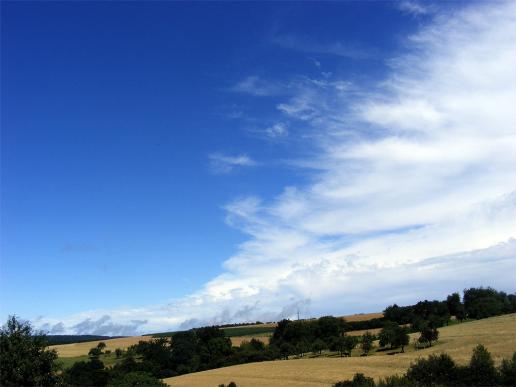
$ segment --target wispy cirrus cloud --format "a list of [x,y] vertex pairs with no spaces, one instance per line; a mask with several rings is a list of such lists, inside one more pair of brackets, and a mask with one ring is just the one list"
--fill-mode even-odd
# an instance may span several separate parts
[[211,171],[216,174],[226,174],[231,172],[237,168],[255,166],[259,164],[247,155],[246,154],[232,155],[228,155],[221,153],[213,153],[209,155],[210,167]]
[[288,86],[275,82],[264,80],[258,76],[252,75],[245,78],[238,82],[229,89],[234,92],[243,93],[263,97],[268,96],[272,96],[284,93]]
[[[441,13],[406,40],[408,52],[390,61],[390,76],[374,87],[361,88],[345,79],[305,80],[302,87],[291,88],[281,102],[271,101],[271,109],[282,114],[294,127],[298,121],[311,135],[308,140],[314,155],[293,162],[311,177],[308,184],[285,187],[283,191],[271,199],[254,196],[238,198],[226,205],[227,223],[246,234],[248,238],[224,264],[224,271],[193,294],[165,305],[108,313],[118,323],[144,318],[149,321],[137,329],[148,331],[207,323],[211,321],[267,320],[293,316],[301,307],[303,317],[321,314],[379,310],[390,302],[413,302],[420,298],[442,297],[445,293],[471,286],[490,285],[514,292],[513,268],[516,264],[516,112],[514,108],[516,97],[516,20],[516,3],[475,3],[449,14]],[[217,158],[231,168],[253,162],[242,156],[223,156]],[[82,314],[62,321],[68,329],[88,317]]]
[[364,47],[357,43],[336,41],[332,42],[325,42],[317,41],[309,37],[303,37],[285,34],[275,34],[271,40],[274,44],[291,50],[313,54],[333,55],[354,60],[361,60],[373,58],[376,56],[375,49],[368,47]]
[[431,13],[435,12],[436,7],[428,2],[426,3],[418,1],[412,0],[403,0],[398,2],[398,6],[400,10],[407,13],[415,16],[431,14]]

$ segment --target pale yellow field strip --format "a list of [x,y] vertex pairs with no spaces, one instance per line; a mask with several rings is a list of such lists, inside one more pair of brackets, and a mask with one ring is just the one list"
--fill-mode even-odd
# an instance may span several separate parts
[[87,355],[90,349],[97,346],[98,343],[103,342],[106,344],[105,350],[109,350],[114,351],[116,348],[125,349],[134,344],[136,344],[140,341],[147,341],[151,339],[151,336],[134,336],[132,337],[120,338],[114,339],[95,341],[88,342],[67,344],[50,346],[51,349],[56,349],[60,357],[75,357],[80,356]]

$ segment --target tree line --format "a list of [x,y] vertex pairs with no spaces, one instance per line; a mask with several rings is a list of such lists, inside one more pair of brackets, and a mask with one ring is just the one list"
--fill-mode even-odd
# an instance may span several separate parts
[[[473,288],[465,290],[462,300],[457,292],[452,294],[442,301],[422,301],[410,306],[391,305],[384,310],[384,317],[375,319],[371,322],[348,322],[341,318],[326,316],[312,320],[281,320],[276,326],[268,344],[253,339],[238,346],[232,346],[230,338],[218,327],[203,327],[175,333],[170,337],[160,337],[138,343],[123,351],[118,348],[115,352],[117,363],[107,368],[101,358],[106,354],[105,347],[100,345],[91,349],[88,360],[77,362],[67,369],[60,369],[56,352],[46,348],[49,344],[44,334],[33,331],[29,324],[18,321],[15,317],[11,317],[0,333],[0,385],[11,386],[27,385],[42,386],[65,385],[82,386],[131,385],[130,380],[135,379],[140,386],[157,385],[159,379],[231,365],[277,359],[289,359],[292,355],[302,357],[309,353],[313,356],[321,355],[323,351],[333,351],[342,356],[360,355],[367,356],[374,348],[374,341],[378,340],[379,350],[396,350],[402,352],[409,343],[409,332],[419,332],[416,347],[431,346],[439,337],[438,328],[451,322],[451,316],[458,320],[488,317],[500,314],[516,312],[516,296],[488,288]],[[382,327],[377,335],[367,332],[359,336],[348,335],[357,327]]]

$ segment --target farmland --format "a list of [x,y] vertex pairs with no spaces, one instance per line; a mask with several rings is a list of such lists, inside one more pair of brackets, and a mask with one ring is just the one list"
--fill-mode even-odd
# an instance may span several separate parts
[[[149,335],[128,337],[112,339],[49,346],[52,349],[56,349],[60,358],[78,358],[82,356],[86,356],[91,348],[96,346],[101,341],[106,344],[106,350],[114,351],[116,348],[125,349],[132,345],[136,344],[140,341],[147,341],[157,337],[163,337],[172,336],[174,332],[166,332]],[[258,324],[230,327],[223,328],[225,335],[231,339],[233,345],[238,346],[244,341],[248,341],[254,338],[266,343],[276,327],[277,323],[268,323],[264,324]],[[349,321],[366,321],[375,318],[383,317],[383,313],[370,313],[366,314],[357,314],[341,317]],[[351,335],[361,335],[366,331],[356,331],[348,333]],[[380,329],[370,329],[370,333],[377,333]]]
[[234,380],[238,386],[249,387],[256,387],[265,385],[284,386],[328,386],[337,381],[351,378],[357,372],[361,372],[367,375],[377,378],[405,372],[410,363],[420,356],[425,357],[432,353],[447,352],[459,363],[464,364],[469,360],[473,348],[479,343],[485,345],[492,354],[495,361],[498,365],[503,357],[509,358],[516,349],[516,314],[510,314],[486,319],[468,322],[440,328],[440,338],[438,343],[432,347],[418,351],[413,350],[389,356],[387,352],[378,352],[371,356],[365,357],[354,356],[350,358],[330,357],[322,357],[272,361],[239,365],[179,376],[165,380],[170,386],[214,386]]
[[97,346],[98,343],[103,342],[106,344],[105,350],[113,351],[118,348],[125,349],[134,344],[136,344],[140,341],[147,341],[153,338],[150,336],[131,336],[133,337],[128,337],[97,341],[86,342],[67,344],[50,346],[51,349],[57,350],[59,357],[64,358],[86,356],[91,348]]

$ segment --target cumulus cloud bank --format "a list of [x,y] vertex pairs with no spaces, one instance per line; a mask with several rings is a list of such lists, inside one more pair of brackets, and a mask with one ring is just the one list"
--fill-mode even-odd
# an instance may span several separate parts
[[[298,122],[308,127],[306,134],[316,149],[318,157],[292,162],[300,168],[309,168],[313,182],[307,186],[287,187],[274,200],[265,200],[254,196],[236,200],[226,206],[228,223],[250,236],[224,264],[224,272],[195,293],[166,305],[110,313],[112,318],[125,324],[135,319],[148,320],[134,328],[149,331],[223,322],[290,317],[300,310],[304,317],[321,313],[339,313],[377,310],[390,302],[411,302],[421,297],[440,297],[445,292],[469,286],[492,285],[514,292],[512,269],[516,264],[516,78],[516,2],[478,4],[450,14],[437,13],[429,23],[408,39],[406,53],[390,61],[391,75],[375,88],[366,90],[348,80],[340,80],[309,82],[295,95],[284,95],[285,100],[274,107],[294,126]],[[279,92],[257,84],[257,78],[249,78],[240,84],[240,91],[251,92],[262,98]],[[235,165],[251,165],[246,157],[226,158],[219,156],[212,158],[224,173]],[[64,322],[67,327],[85,332],[75,316]]]

